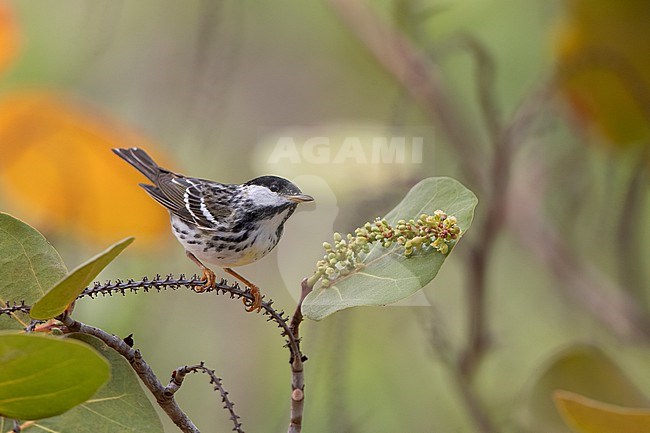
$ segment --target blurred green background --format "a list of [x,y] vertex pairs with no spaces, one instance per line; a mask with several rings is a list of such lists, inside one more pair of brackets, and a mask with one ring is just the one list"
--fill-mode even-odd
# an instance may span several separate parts
[[[135,235],[137,242],[101,275],[101,280],[197,272],[165,225],[165,215],[136,185],[141,179],[107,150],[112,146],[139,145],[151,150],[167,166],[184,174],[237,184],[266,173],[289,177],[317,200],[289,219],[282,242],[268,258],[239,270],[288,312],[294,310],[301,278],[310,275],[333,231],[347,232],[390,210],[420,178],[452,175],[478,194],[477,220],[425,293],[399,306],[353,309],[303,326],[306,376],[305,432],[562,432],[549,393],[561,387],[612,403],[643,406],[650,391],[648,364],[650,333],[648,155],[648,33],[633,33],[649,14],[646,2],[481,0],[436,1],[400,0],[367,2],[374,20],[401,33],[435,69],[463,133],[472,138],[475,154],[461,156],[434,114],[403,88],[357,36],[367,21],[354,14],[361,1],[147,1],[0,2],[15,37],[0,38],[7,64],[0,78],[0,207],[42,230],[72,267],[124,235]],[[274,432],[287,429],[290,376],[287,352],[276,328],[226,297],[181,291],[79,301],[76,318],[122,336],[133,332],[136,344],[164,383],[174,367],[203,360],[222,377],[247,431]],[[365,164],[352,157],[344,161],[270,160],[280,137],[292,137],[299,146],[311,136],[331,137],[333,155],[344,137],[382,136],[423,136],[422,160]],[[179,402],[203,431],[227,431],[230,422],[204,377],[191,377],[178,395]],[[482,250],[487,256],[481,334],[487,337],[472,370],[457,369],[468,342],[475,258]],[[540,222],[552,228],[569,251],[568,276],[556,271],[522,236]],[[595,280],[637,314],[621,325],[599,319],[608,315],[609,305],[589,309],[603,299],[601,290],[575,292]],[[522,220],[524,203],[513,201],[495,209],[498,228],[486,225],[492,204],[516,190],[540,205],[534,220]],[[511,176],[492,190],[495,144],[511,137],[504,168]],[[52,196],[71,215],[60,219],[37,203]],[[47,127],[30,110],[43,108],[39,94],[48,101]],[[494,141],[484,119],[497,118],[502,134]],[[473,401],[490,421],[482,426],[469,409]],[[513,119],[525,100],[532,119]],[[554,238],[536,244],[554,257]],[[475,177],[465,169],[468,163],[477,165],[485,177]],[[95,149],[88,159],[70,153]],[[105,216],[101,222],[90,220],[94,210]],[[111,228],[106,218],[124,223]],[[490,101],[482,106],[482,91]]]

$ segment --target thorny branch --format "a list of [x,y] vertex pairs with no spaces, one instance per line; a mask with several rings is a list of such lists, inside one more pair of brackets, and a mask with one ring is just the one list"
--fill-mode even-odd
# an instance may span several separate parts
[[[153,290],[160,291],[169,289],[174,290],[184,287],[191,288],[205,285],[204,281],[197,276],[187,279],[181,273],[180,278],[176,279],[171,274],[163,278],[157,274],[152,280],[144,276],[140,282],[130,279],[124,280],[109,281],[103,284],[96,283],[82,292],[78,299],[85,297],[95,297],[99,295],[107,295],[111,296],[118,293],[124,295],[128,292],[136,293],[140,290],[147,292]],[[289,319],[284,311],[274,309],[272,300],[266,301],[262,300],[262,315],[267,316],[267,321],[272,321],[276,323],[286,341],[286,347],[290,349],[292,360],[296,355],[301,356],[299,340],[295,338],[288,324]],[[226,295],[233,299],[245,299],[250,301],[254,299],[249,290],[240,288],[237,283],[230,285],[224,278],[213,287],[206,290],[202,293],[214,292]]]
[[[126,359],[145,385],[152,393],[161,407],[175,424],[185,433],[200,433],[198,429],[176,403],[174,396],[187,373],[200,371],[209,375],[212,383],[221,394],[224,406],[230,413],[234,426],[234,431],[241,432],[241,425],[226,392],[221,385],[220,379],[210,370],[202,364],[177,369],[169,385],[164,387],[150,367],[144,360],[139,350],[133,348],[123,340],[100,329],[79,322],[65,314],[57,318],[71,331],[92,335],[102,340]],[[302,320],[301,305],[304,298],[312,289],[303,281],[301,298],[289,324],[289,319],[283,311],[274,309],[272,300],[261,302],[262,315],[268,316],[267,321],[275,322],[284,338],[291,355],[292,381],[290,433],[299,433],[301,429],[304,400],[304,382],[303,363],[307,359],[300,350],[299,326]],[[139,281],[133,279],[110,281],[103,284],[96,282],[81,293],[77,299],[87,297],[110,296],[121,294],[166,290],[176,290],[182,287],[191,288],[205,285],[204,281],[195,275],[188,280],[181,274],[177,280],[170,274],[163,278],[157,274],[152,280],[145,277]],[[241,289],[237,283],[230,285],[223,279],[213,287],[208,289],[202,293],[214,292],[230,296],[231,299],[244,299],[251,302],[254,298],[249,289]],[[11,315],[17,312],[28,313],[31,307],[22,302],[0,308],[0,315]],[[34,322],[29,326],[34,326],[38,322]]]
[[9,315],[11,315],[16,312],[29,313],[30,309],[30,306],[26,305],[24,302],[20,302],[13,305],[8,305],[4,307],[0,308],[0,315],[4,314]]
[[154,396],[158,404],[167,414],[172,421],[185,433],[201,433],[198,429],[184,412],[180,408],[172,395],[165,395],[165,389],[153,371],[143,358],[139,350],[131,347],[119,337],[109,334],[101,329],[89,326],[73,319],[68,314],[64,314],[58,318],[71,332],[78,332],[91,335],[98,338],[125,358],[130,364],[141,380]]
[[217,377],[214,370],[207,368],[202,361],[201,363],[195,365],[182,367],[178,368],[172,373],[172,377],[169,384],[165,387],[164,394],[170,397],[174,395],[179,390],[183,383],[185,376],[189,373],[193,373],[200,372],[206,374],[210,377],[210,384],[214,385],[214,390],[220,393],[224,409],[228,410],[230,414],[230,418],[234,425],[233,431],[240,433],[243,433],[242,425],[239,421],[240,417],[236,413],[234,409],[234,405],[227,395],[229,394],[223,387],[221,378]]

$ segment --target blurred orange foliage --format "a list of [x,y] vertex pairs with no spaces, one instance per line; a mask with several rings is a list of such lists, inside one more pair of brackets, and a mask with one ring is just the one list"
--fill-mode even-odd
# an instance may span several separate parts
[[55,94],[44,92],[25,92],[8,95],[0,101],[0,198],[16,214],[45,231],[52,230],[62,233],[74,233],[89,241],[104,243],[130,235],[136,236],[142,244],[159,239],[168,233],[168,214],[149,197],[137,184],[146,180],[109,150],[114,147],[143,147],[161,162],[169,160],[149,142],[132,131],[82,106]]
[[650,41],[650,3],[646,0],[566,0],[567,8],[566,18],[556,40],[556,49],[559,59],[559,84],[580,119],[593,127],[621,148],[639,144],[647,147],[650,143]]
[[7,67],[16,56],[19,46],[19,36],[18,27],[15,21],[13,12],[9,6],[8,2],[4,0],[0,0],[0,72],[5,70]]

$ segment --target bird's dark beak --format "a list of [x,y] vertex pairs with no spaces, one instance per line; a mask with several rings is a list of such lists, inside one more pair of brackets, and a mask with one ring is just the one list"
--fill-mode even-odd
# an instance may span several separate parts
[[309,202],[314,201],[314,198],[308,195],[304,194],[299,194],[297,195],[286,195],[285,198],[296,203]]

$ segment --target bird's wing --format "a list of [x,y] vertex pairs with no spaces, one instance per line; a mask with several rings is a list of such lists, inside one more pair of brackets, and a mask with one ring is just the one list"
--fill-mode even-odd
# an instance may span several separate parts
[[214,182],[200,179],[188,178],[180,174],[174,173],[157,165],[155,161],[143,150],[138,148],[131,148],[127,149],[113,149],[113,152],[144,174],[153,184],[140,184],[149,195],[175,215],[190,224],[194,224],[206,229],[213,229],[219,226],[219,221],[223,221],[232,214],[230,203],[234,185],[224,185]]
[[169,202],[173,203],[173,208],[169,207],[171,211],[177,209],[182,212],[185,208],[185,203],[184,199],[185,189],[175,181],[177,179],[181,179],[185,176],[168,171],[161,171],[156,179],[156,185]]
[[173,214],[188,223],[193,224],[194,220],[193,215],[187,210],[184,198],[185,190],[182,186],[177,184],[173,179],[183,178],[183,176],[164,170],[160,170],[155,177],[155,185],[143,184],[139,184],[151,197],[166,208]]
[[191,216],[193,223],[204,229],[214,229],[223,224],[233,216],[233,208],[231,205],[234,185],[225,185],[210,181],[200,179],[181,177],[174,177],[171,181],[176,187],[180,187],[183,191],[183,199],[184,211]]

